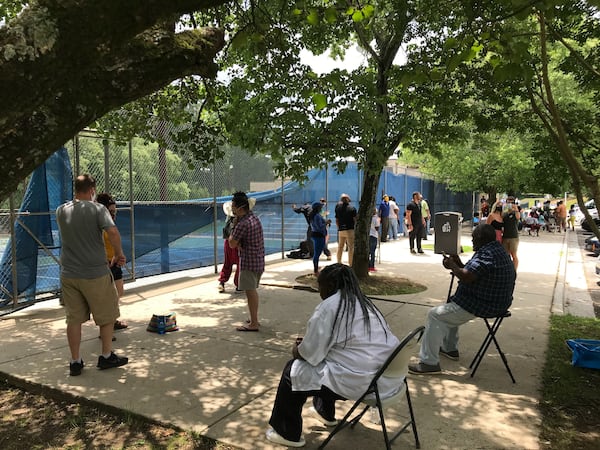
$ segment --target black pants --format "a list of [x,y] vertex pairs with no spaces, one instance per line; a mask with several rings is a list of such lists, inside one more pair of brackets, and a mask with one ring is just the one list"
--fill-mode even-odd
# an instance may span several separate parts
[[413,225],[412,231],[409,232],[409,241],[410,249],[413,250],[414,248],[415,240],[416,238],[417,250],[421,250],[422,248],[421,242],[422,240],[424,226],[421,224],[417,226]]
[[335,400],[346,400],[323,385],[320,390],[312,391],[292,391],[292,384],[290,374],[292,364],[294,360],[290,360],[283,369],[274,404],[271,417],[269,423],[276,432],[287,440],[295,441],[299,441],[302,433],[302,409],[308,397],[313,397],[313,405],[322,417],[328,420],[335,420]]
[[310,225],[307,227],[306,241],[309,251],[311,258],[314,254],[314,245],[312,239],[312,231]]
[[381,220],[381,242],[387,242],[388,238],[389,226],[389,217],[382,217]]

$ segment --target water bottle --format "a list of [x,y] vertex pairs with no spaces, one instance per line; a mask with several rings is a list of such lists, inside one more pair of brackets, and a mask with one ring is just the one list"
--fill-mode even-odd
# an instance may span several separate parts
[[164,315],[160,315],[159,317],[158,315],[157,331],[159,335],[164,335],[166,331],[166,318]]

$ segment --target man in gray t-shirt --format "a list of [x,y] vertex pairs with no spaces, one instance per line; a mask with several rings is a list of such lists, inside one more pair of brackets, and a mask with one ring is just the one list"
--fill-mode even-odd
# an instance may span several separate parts
[[111,264],[124,265],[126,261],[122,248],[120,235],[106,207],[94,201],[96,186],[94,178],[86,174],[77,177],[75,181],[75,199],[58,207],[55,213],[61,238],[61,281],[62,299],[65,307],[67,328],[67,336],[71,354],[70,369],[70,376],[80,375],[84,365],[80,352],[82,324],[90,319],[90,312],[99,328],[102,341],[102,353],[99,357],[97,367],[104,369],[126,365],[129,358],[117,356],[112,350],[114,322],[119,317],[118,296],[107,261],[102,232],[106,231],[114,250],[115,255]]

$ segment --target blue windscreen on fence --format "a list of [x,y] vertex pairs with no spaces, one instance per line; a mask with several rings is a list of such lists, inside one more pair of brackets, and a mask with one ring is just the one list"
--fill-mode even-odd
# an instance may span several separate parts
[[[128,263],[125,269],[125,278],[141,277],[219,264],[223,258],[222,228],[226,219],[221,206],[232,197],[216,197],[216,215],[212,198],[175,202],[134,202],[118,201],[116,224],[121,234],[124,251],[129,262],[135,256],[135,264]],[[15,228],[16,266],[13,267],[12,238],[7,243],[0,266],[0,307],[9,304],[14,293],[13,270],[16,274],[19,303],[32,301],[36,295],[60,292],[60,269],[57,260],[60,250],[60,240],[54,215],[56,207],[72,198],[72,173],[68,155],[65,149],[61,149],[33,173],[20,212],[37,213],[28,215],[19,215]],[[350,163],[344,173],[340,174],[329,168],[308,171],[306,183],[287,182],[277,189],[248,194],[257,200],[253,211],[261,220],[264,232],[266,254],[273,254],[298,248],[300,241],[305,239],[307,225],[303,216],[294,212],[291,206],[314,202],[323,197],[327,198],[332,219],[334,206],[342,193],[348,194],[357,208],[362,186],[362,173],[354,163]],[[384,170],[380,178],[377,192],[394,196],[402,213],[410,200],[413,191],[419,191],[427,198],[433,214],[440,211],[458,211],[467,219],[471,218],[472,194],[451,193],[445,186],[423,178]],[[334,220],[330,232],[330,242],[336,242],[337,229]]]

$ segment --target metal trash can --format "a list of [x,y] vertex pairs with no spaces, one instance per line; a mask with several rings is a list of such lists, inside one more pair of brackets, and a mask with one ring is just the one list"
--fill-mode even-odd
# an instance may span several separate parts
[[435,214],[434,231],[434,253],[439,254],[444,252],[449,255],[458,255],[461,251],[461,230],[462,214],[457,212],[439,212]]

